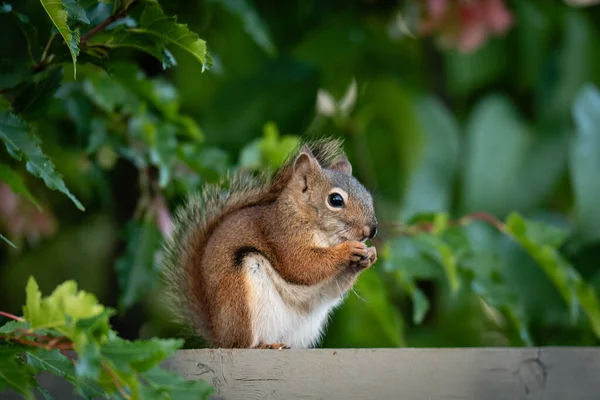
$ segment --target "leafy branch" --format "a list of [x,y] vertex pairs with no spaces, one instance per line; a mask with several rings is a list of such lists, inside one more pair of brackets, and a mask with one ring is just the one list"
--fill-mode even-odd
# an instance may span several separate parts
[[0,315],[12,320],[0,327],[0,385],[0,391],[11,389],[29,398],[33,398],[32,388],[42,392],[49,398],[47,392],[37,384],[35,377],[40,371],[46,371],[70,381],[77,393],[85,398],[111,398],[117,391],[124,399],[138,399],[159,395],[163,398],[175,398],[185,393],[201,398],[207,398],[214,390],[204,381],[187,381],[176,374],[162,369],[158,366],[160,362],[174,353],[184,343],[180,340],[160,339],[129,341],[119,338],[110,328],[108,321],[114,310],[103,308],[91,294],[78,290],[74,281],[68,281],[57,287],[50,296],[43,298],[34,278],[30,277],[26,291],[26,301],[23,318],[2,311]]
[[[600,306],[594,288],[585,281],[578,272],[565,258],[559,250],[567,237],[567,233],[548,224],[524,219],[517,213],[513,212],[503,221],[488,213],[482,212],[475,212],[451,222],[446,213],[417,215],[409,224],[388,223],[384,224],[392,229],[392,237],[408,238],[417,249],[442,266],[453,292],[459,290],[461,280],[469,282],[472,290],[480,296],[483,301],[498,308],[515,327],[524,343],[529,345],[533,344],[527,330],[527,323],[524,319],[522,310],[517,299],[517,294],[510,291],[502,280],[503,273],[499,267],[484,268],[491,261],[490,254],[477,252],[464,229],[476,221],[485,222],[513,240],[533,259],[553,284],[568,306],[574,319],[580,309],[586,314],[595,335],[600,339]],[[398,247],[396,255],[386,265],[398,275],[398,283],[413,297],[415,322],[420,322],[428,308],[427,300],[414,284],[413,279],[417,277],[418,271],[411,276],[401,253],[407,251],[402,247]]]

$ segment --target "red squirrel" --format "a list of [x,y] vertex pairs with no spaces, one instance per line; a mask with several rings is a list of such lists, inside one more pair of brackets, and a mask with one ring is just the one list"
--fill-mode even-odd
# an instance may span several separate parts
[[205,185],[201,194],[194,196],[176,212],[176,228],[165,246],[165,263],[167,292],[182,322],[190,325],[215,348],[307,348],[315,346],[321,338],[329,313],[339,305],[362,271],[377,261],[376,249],[364,243],[377,234],[377,223],[371,194],[352,174],[352,167],[343,150],[341,140],[323,139],[303,143],[273,175],[252,176],[239,172],[230,176],[228,187],[224,190],[223,185]]

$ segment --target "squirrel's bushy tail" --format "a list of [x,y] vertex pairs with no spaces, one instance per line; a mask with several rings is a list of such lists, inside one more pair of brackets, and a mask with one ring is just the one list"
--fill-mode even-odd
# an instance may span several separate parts
[[[175,213],[175,228],[171,236],[165,243],[163,257],[163,271],[166,285],[165,294],[180,323],[192,326],[196,332],[209,339],[208,322],[204,320],[205,314],[204,307],[210,295],[202,291],[201,277],[198,271],[201,267],[200,262],[207,242],[215,228],[223,218],[243,208],[274,202],[292,176],[293,162],[298,151],[291,153],[287,161],[271,175],[268,171],[257,176],[242,172],[227,175],[217,184],[206,184],[200,193],[192,196]],[[327,168],[344,156],[341,139],[320,139],[301,143],[300,148],[307,147],[323,167]]]

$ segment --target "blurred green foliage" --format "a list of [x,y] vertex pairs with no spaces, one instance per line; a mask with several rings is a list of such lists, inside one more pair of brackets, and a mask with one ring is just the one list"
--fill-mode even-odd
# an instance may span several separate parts
[[[115,330],[126,338],[173,337],[185,332],[171,320],[159,297],[160,243],[170,230],[170,213],[205,182],[214,182],[229,169],[257,170],[278,165],[303,136],[331,135],[343,138],[355,174],[374,194],[381,233],[375,241],[381,260],[363,274],[343,305],[333,314],[322,347],[596,345],[600,336],[600,315],[596,293],[600,288],[600,209],[595,202],[600,196],[600,54],[600,7],[575,8],[561,2],[506,1],[515,22],[505,34],[489,37],[472,52],[440,45],[435,36],[420,34],[413,15],[427,12],[424,1],[325,1],[207,0],[162,2],[165,15],[174,15],[207,43],[206,60],[194,36],[184,45],[172,45],[178,34],[156,35],[152,21],[163,16],[149,3],[127,11],[141,24],[135,27],[128,15],[83,43],[77,53],[65,46],[63,30],[51,31],[47,14],[37,1],[27,0],[0,7],[0,99],[0,132],[9,152],[0,152],[0,180],[12,188],[0,187],[0,232],[18,247],[0,247],[0,309],[16,313],[23,301],[22,289],[29,275],[34,275],[46,293],[68,278],[121,312],[110,319]],[[82,2],[97,5],[84,15],[94,27],[116,6],[135,2]],[[85,38],[85,21],[68,19],[70,34]],[[14,148],[6,138],[15,135],[26,142]]]

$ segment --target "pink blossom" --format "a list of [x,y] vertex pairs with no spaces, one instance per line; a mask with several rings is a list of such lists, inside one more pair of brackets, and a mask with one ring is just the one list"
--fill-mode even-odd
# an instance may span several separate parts
[[426,34],[437,34],[442,45],[449,48],[457,48],[461,51],[467,53],[473,52],[482,46],[490,35],[500,36],[505,34],[513,24],[514,20],[512,13],[505,7],[504,0],[426,0],[426,17],[421,23],[421,33]]

